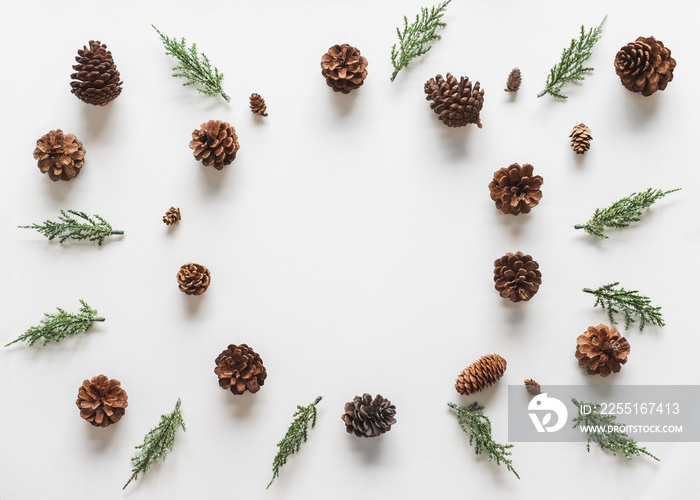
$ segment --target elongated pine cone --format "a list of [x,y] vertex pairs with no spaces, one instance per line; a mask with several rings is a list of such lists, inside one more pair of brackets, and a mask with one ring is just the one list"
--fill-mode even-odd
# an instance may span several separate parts
[[647,38],[643,37],[638,37],[635,42],[629,43],[620,49],[616,55],[614,64],[616,73],[620,78],[623,86],[633,92],[640,92],[644,96],[649,96],[658,90],[664,90],[669,82],[673,79],[673,71],[676,65],[675,59],[671,57],[671,50],[665,47],[663,43],[652,36]]
[[232,344],[222,352],[218,356],[215,361],[217,366],[214,370],[219,379],[219,385],[224,389],[230,389],[233,394],[239,395],[247,391],[254,393],[258,392],[266,379],[267,373],[260,356],[251,348],[245,344],[236,345]]
[[48,174],[49,178],[53,181],[63,180],[68,181],[75,177],[79,174],[84,162],[84,157],[86,152],[81,142],[72,134],[64,134],[61,129],[50,131],[37,140],[36,147],[33,153],[34,158],[38,160],[38,166],[41,172]]
[[360,54],[360,50],[348,44],[336,44],[328,49],[327,53],[322,56],[321,62],[322,74],[325,78],[328,86],[332,88],[335,92],[340,92],[347,94],[352,90],[362,86],[367,75],[368,60]]
[[192,139],[189,144],[189,147],[194,150],[193,154],[196,160],[200,160],[206,166],[213,166],[218,170],[222,170],[224,166],[231,164],[233,162],[240,147],[236,133],[235,128],[228,123],[217,120],[211,120],[202,124],[201,128],[192,132]]
[[465,395],[469,395],[482,390],[491,385],[500,379],[506,370],[507,363],[505,359],[499,355],[495,354],[489,354],[482,357],[462,370],[456,380],[455,387],[458,393]]
[[119,96],[122,90],[120,76],[111,53],[106,46],[99,41],[90,41],[89,45],[78,51],[78,56],[74,59],[79,63],[73,66],[76,73],[71,74],[71,82],[72,92],[81,100],[89,104],[104,106]]
[[506,214],[518,215],[521,213],[528,214],[532,208],[538,204],[542,197],[541,187],[544,179],[539,175],[533,176],[534,167],[526,163],[521,166],[515,163],[508,167],[504,167],[494,173],[493,179],[489,185],[491,199],[495,202],[497,208]]
[[482,128],[479,114],[483,106],[484,94],[478,81],[474,84],[466,77],[460,77],[459,81],[448,72],[444,78],[439,74],[425,83],[424,91],[427,96],[426,100],[432,101],[430,106],[444,124],[450,127],[461,127],[474,122],[478,127]]
[[522,80],[521,72],[518,68],[514,68],[510,73],[507,80],[506,85],[505,92],[516,92],[519,90]]
[[80,410],[80,416],[94,426],[105,427],[119,421],[125,413],[125,409],[128,405],[128,397],[125,391],[121,388],[120,381],[114,379],[110,379],[104,375],[99,375],[89,380],[85,379],[79,390],[76,404]]
[[257,93],[252,93],[249,99],[250,103],[250,108],[253,113],[257,115],[265,117],[268,116],[266,109],[266,104],[264,99]]
[[494,273],[495,289],[500,292],[501,297],[509,299],[513,302],[528,301],[537,293],[542,282],[538,263],[529,255],[525,255],[519,251],[514,254],[509,252],[494,262]]
[[362,397],[358,396],[354,397],[353,401],[346,403],[344,408],[344,412],[341,418],[345,423],[347,433],[353,433],[359,437],[364,437],[368,438],[378,436],[390,430],[392,425],[396,423],[395,415],[396,411],[395,406],[388,400],[379,395],[373,398],[370,394],[365,393]]
[[583,154],[590,149],[590,142],[592,139],[591,131],[585,124],[581,123],[574,127],[569,136],[571,139],[571,144],[576,154]]
[[600,323],[597,327],[590,326],[584,333],[577,338],[577,344],[575,353],[579,366],[586,369],[589,375],[599,374],[604,377],[620,371],[621,365],[626,364],[630,349],[630,345],[617,329]]
[[524,382],[525,387],[528,393],[535,396],[541,394],[541,388],[539,384],[535,381],[531,379],[525,379]]
[[165,214],[163,217],[163,222],[167,225],[171,225],[177,223],[181,218],[180,208],[171,207]]
[[211,277],[210,271],[204,266],[196,263],[188,263],[181,266],[181,267],[177,275],[177,279],[180,291],[181,291],[189,295],[200,295],[205,292],[209,285],[210,285]]

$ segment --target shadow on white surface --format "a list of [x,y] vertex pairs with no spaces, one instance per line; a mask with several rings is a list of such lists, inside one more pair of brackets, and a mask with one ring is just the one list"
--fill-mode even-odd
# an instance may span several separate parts
[[[508,230],[512,237],[518,237],[524,234],[527,234],[530,229],[528,229],[528,225],[532,217],[532,214],[521,214],[517,215],[505,214],[495,207],[494,203],[492,213],[495,219],[501,227]],[[508,250],[514,252],[520,250],[527,254],[527,251],[520,249],[515,249],[513,250]],[[536,211],[540,207],[536,206],[531,211]]]
[[348,117],[352,112],[358,95],[362,90],[362,86],[358,89],[353,90],[346,94],[333,91],[329,88],[328,90],[331,95],[330,100],[332,101],[333,107],[338,117],[343,118]]
[[462,159],[468,156],[470,139],[473,129],[479,130],[476,125],[470,124],[463,127],[448,127],[438,120],[436,115],[434,115],[435,121],[435,126],[439,127],[443,141],[444,150],[448,158],[453,159]]
[[[66,201],[74,190],[77,182],[80,182],[80,173],[77,177],[69,181],[59,181],[53,182],[46,175],[46,186],[47,198],[50,202],[52,206],[56,207],[56,210],[65,209],[65,205]],[[86,168],[85,164],[82,168]],[[89,169],[89,164],[87,166]]]
[[229,174],[228,172],[235,167],[237,161],[235,161],[229,165],[225,166],[222,170],[218,170],[212,166],[205,166],[198,161],[194,168],[200,168],[200,176],[205,182],[201,184],[206,189],[206,194],[211,195],[219,192]]
[[196,316],[201,308],[202,307],[202,303],[205,299],[204,296],[206,293],[206,291],[200,295],[188,295],[184,293],[181,293],[185,306],[185,310],[188,316]]
[[624,96],[621,100],[623,107],[622,112],[626,115],[631,127],[642,128],[655,123],[655,117],[659,108],[659,102],[663,95],[662,91],[657,92],[651,96],[645,97],[639,93],[635,93],[621,87]]
[[359,437],[348,433],[346,438],[351,441],[351,447],[354,455],[359,455],[359,457],[355,459],[361,461],[362,465],[373,466],[381,462],[383,453],[382,452],[384,446],[383,441],[387,438],[386,434],[370,438]]
[[82,103],[82,115],[84,119],[84,138],[87,140],[83,143],[86,150],[86,158],[89,154],[89,145],[90,141],[97,140],[102,136],[113,112],[116,103],[111,103],[105,106],[96,106]]
[[247,392],[241,395],[235,395],[230,390],[226,390],[222,396],[233,417],[231,421],[231,425],[236,425],[235,419],[243,418],[244,419],[250,416],[256,403],[260,396]]
[[[88,444],[93,452],[108,452],[115,439],[116,434],[119,433],[120,422],[115,423],[103,428],[101,427],[94,426],[85,421],[83,425],[87,428],[84,431]],[[79,411],[77,406],[75,411]],[[125,414],[123,418],[128,417]]]

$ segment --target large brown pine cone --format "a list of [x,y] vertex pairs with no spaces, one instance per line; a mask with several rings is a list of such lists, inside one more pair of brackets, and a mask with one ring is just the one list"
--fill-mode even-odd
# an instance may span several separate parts
[[222,170],[224,166],[231,164],[233,162],[240,147],[236,133],[235,128],[228,123],[217,120],[211,120],[202,124],[201,128],[192,132],[192,141],[190,141],[189,146],[193,150],[194,159],[201,160],[205,166],[213,166],[218,170]]
[[322,74],[325,78],[328,86],[332,88],[335,92],[340,92],[347,94],[352,90],[362,86],[367,75],[368,60],[360,54],[360,50],[348,44],[336,44],[328,49],[327,53],[322,56],[321,62]]
[[507,298],[513,302],[528,301],[537,293],[542,282],[538,264],[530,255],[526,255],[519,251],[514,254],[509,252],[494,262],[494,275],[495,287],[503,298]]
[[34,158],[38,160],[38,166],[42,173],[47,173],[49,177],[52,181],[62,180],[67,181],[75,177],[79,174],[84,162],[84,157],[86,152],[81,142],[72,134],[64,134],[60,128],[49,132],[37,140],[36,147],[33,153]]
[[499,355],[495,354],[490,354],[482,357],[475,362],[469,365],[458,375],[455,385],[457,392],[463,395],[468,395],[482,390],[491,385],[501,378],[506,369],[507,363],[505,359]]
[[200,295],[206,291],[211,281],[211,272],[204,266],[193,262],[182,265],[177,275],[178,286],[181,291],[189,295]]
[[673,71],[676,65],[675,59],[671,57],[671,51],[652,36],[647,38],[639,36],[636,41],[628,44],[620,49],[615,58],[614,64],[616,73],[621,79],[623,86],[632,92],[640,92],[644,96],[649,96],[658,90],[664,90],[669,82],[673,79]]
[[597,327],[590,326],[584,333],[577,338],[577,344],[575,353],[579,366],[585,368],[589,375],[599,374],[604,377],[620,371],[622,365],[626,363],[630,350],[630,345],[617,329],[600,323]]
[[90,41],[89,45],[78,51],[78,56],[74,59],[79,63],[72,68],[77,71],[71,75],[71,82],[72,92],[80,99],[89,104],[104,106],[119,96],[122,90],[120,76],[110,52],[105,45],[98,41]]
[[344,412],[341,418],[345,423],[347,433],[353,433],[359,437],[376,437],[390,430],[392,425],[396,423],[395,415],[396,413],[396,407],[388,400],[379,395],[373,398],[370,394],[365,393],[362,397],[358,396],[354,397],[353,401],[346,403],[344,408]]
[[573,128],[570,134],[571,142],[572,147],[577,154],[583,154],[590,149],[590,142],[592,139],[591,131],[584,123],[580,123]]
[[125,409],[128,405],[128,397],[125,391],[121,387],[120,380],[110,379],[104,375],[99,375],[89,380],[85,379],[79,390],[76,404],[80,410],[80,416],[94,426],[105,427],[120,420],[125,413]]
[[232,344],[222,352],[218,356],[215,361],[217,366],[214,371],[219,378],[219,386],[225,389],[230,389],[233,394],[239,395],[247,391],[254,393],[258,392],[266,379],[267,373],[260,356],[251,348],[245,344],[236,345]]
[[528,214],[532,208],[537,205],[542,197],[541,187],[544,179],[539,175],[533,176],[533,166],[526,163],[521,166],[515,163],[508,167],[504,167],[494,173],[493,179],[489,185],[491,199],[495,201],[497,208],[506,214],[517,215],[521,213]]
[[448,72],[444,78],[439,74],[425,83],[424,91],[427,96],[426,100],[432,101],[430,106],[444,124],[450,127],[461,127],[474,122],[480,128],[482,127],[479,114],[483,106],[484,94],[478,81],[473,85],[468,77],[460,77],[459,81]]

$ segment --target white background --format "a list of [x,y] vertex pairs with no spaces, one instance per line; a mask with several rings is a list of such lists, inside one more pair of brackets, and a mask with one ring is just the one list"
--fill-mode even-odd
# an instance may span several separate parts
[[[697,443],[653,443],[648,446],[663,462],[640,458],[631,462],[580,443],[517,443],[512,460],[522,479],[474,454],[446,402],[484,402],[497,440],[507,441],[507,386],[532,377],[544,384],[698,384],[695,267],[700,240],[697,218],[697,122],[698,42],[694,31],[700,8],[690,2],[481,2],[456,0],[448,7],[442,39],[391,83],[390,49],[403,15],[414,16],[425,1],[294,1],[252,2],[2,2],[2,170],[1,224],[1,344],[11,341],[57,306],[76,311],[81,297],[108,319],[85,335],[42,348],[19,345],[0,351],[0,499],[191,499],[220,494],[233,498],[443,498],[448,497],[583,498],[585,490],[618,498],[695,498]],[[587,376],[573,357],[577,335],[607,318],[580,289],[617,281],[650,295],[662,308],[668,326],[627,332],[632,354],[620,373],[605,379]],[[638,37],[653,35],[669,46],[679,65],[667,90],[646,98],[623,89],[612,65],[617,49]],[[447,129],[430,109],[422,90],[425,80],[445,71],[479,80],[486,93],[481,128]],[[69,92],[75,52],[93,38],[108,44],[124,82],[122,96],[103,109],[85,105]],[[169,76],[172,65],[150,23],[167,34],[195,41],[225,75],[224,86],[233,102],[201,95]],[[596,26],[607,12],[609,18],[589,64],[596,68],[581,85],[566,85],[567,102],[535,97],[552,66],[581,25]],[[601,242],[571,227],[618,198],[646,188],[684,188],[650,208],[641,222]],[[126,234],[98,247],[88,243],[58,244],[17,226],[56,217],[62,207],[101,214]],[[526,216],[506,216],[496,209],[487,189],[494,171],[515,162],[532,164],[544,179],[542,203]],[[178,434],[172,455],[124,492],[133,448],[175,402],[181,396],[188,432]],[[95,429],[80,418],[75,399],[82,380],[102,373],[120,380],[130,399],[126,415],[117,425]],[[213,360],[229,343],[247,343],[260,353],[270,374],[259,394],[236,396],[218,387]],[[56,127],[77,135],[87,151],[85,166],[76,180],[54,183],[39,171],[31,155],[37,139]],[[530,303],[512,304],[499,297],[492,282],[493,259],[520,249],[540,262],[544,285]],[[396,404],[398,424],[387,435],[369,440],[347,435],[340,417],[345,402],[364,392],[380,393]],[[191,131],[210,118],[234,124],[242,147],[235,162],[220,172],[197,163],[188,147]],[[334,43],[355,44],[370,61],[365,85],[348,95],[332,93],[320,73],[320,56]],[[297,404],[309,404],[321,394],[318,425],[269,490],[270,465]],[[453,390],[454,378],[467,364],[492,351],[506,357],[509,366],[501,382],[476,396],[462,397]],[[205,295],[191,298],[178,291],[175,274],[189,260],[208,266],[213,281]],[[583,121],[595,137],[590,152],[578,158],[569,146],[568,132]],[[252,91],[267,99],[269,118],[257,119],[247,108]],[[512,67],[522,68],[524,84],[515,96],[502,91]],[[160,220],[171,204],[182,208],[182,223],[169,229]]]

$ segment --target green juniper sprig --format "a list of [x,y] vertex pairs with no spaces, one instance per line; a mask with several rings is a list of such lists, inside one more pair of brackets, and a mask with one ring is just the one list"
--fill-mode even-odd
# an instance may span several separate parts
[[431,48],[430,42],[441,39],[440,35],[436,34],[436,30],[446,26],[442,19],[447,6],[452,0],[447,0],[441,4],[428,9],[422,6],[420,16],[416,14],[416,19],[409,27],[406,15],[404,18],[404,27],[402,32],[397,26],[396,30],[399,40],[399,45],[398,52],[396,43],[392,48],[391,55],[391,61],[394,68],[391,78],[392,83],[399,72],[408,65],[411,60],[427,53]]
[[597,209],[589,221],[584,224],[575,224],[574,229],[583,229],[587,233],[607,240],[608,236],[604,233],[605,227],[614,228],[621,228],[629,226],[631,223],[639,221],[644,210],[652,205],[658,200],[669,194],[680,190],[680,188],[674,189],[668,191],[656,190],[650,188],[643,192],[636,192],[615,202],[605,209]]
[[641,332],[647,322],[657,326],[665,326],[661,313],[661,307],[652,305],[649,297],[640,294],[638,290],[627,290],[623,287],[618,287],[619,282],[615,282],[600,287],[594,290],[589,288],[583,288],[584,292],[592,294],[597,298],[594,307],[599,306],[607,311],[610,322],[614,325],[618,325],[613,315],[621,311],[625,314],[625,330],[629,329],[634,320],[634,316],[639,317],[640,321],[639,327]]
[[588,439],[586,447],[589,453],[591,442],[597,443],[604,449],[608,449],[615,455],[619,452],[623,453],[628,460],[641,454],[645,454],[658,461],[661,461],[644,447],[640,447],[636,441],[618,429],[626,425],[616,421],[616,416],[611,414],[599,414],[600,404],[580,402],[572,398],[573,403],[577,406],[577,414],[573,419],[573,428],[580,427],[582,432],[586,432]]
[[584,67],[583,65],[591,55],[593,47],[600,37],[602,33],[602,28],[607,18],[607,14],[598,27],[589,29],[587,34],[583,25],[581,27],[579,39],[572,39],[569,47],[563,50],[560,62],[551,68],[550,72],[547,78],[545,87],[538,95],[539,98],[548,93],[556,98],[567,99],[567,96],[561,93],[562,86],[571,81],[580,81],[584,80],[583,73],[593,71],[593,67]]
[[140,450],[132,459],[132,475],[122,489],[124,489],[141,474],[150,470],[151,466],[157,463],[161,460],[165,460],[169,452],[173,449],[175,434],[178,427],[186,431],[185,425],[180,408],[181,404],[179,397],[173,411],[169,414],[163,414],[158,425],[147,433],[142,444],[135,447],[135,449]]
[[166,50],[166,54],[176,58],[179,62],[179,65],[173,67],[173,77],[185,78],[187,80],[182,86],[198,86],[197,90],[204,94],[213,96],[220,95],[228,102],[230,102],[230,98],[224,91],[221,84],[224,76],[215,66],[212,70],[211,64],[207,56],[203,53],[198,53],[195,42],[187,49],[184,36],[179,42],[176,38],[171,38],[165,35],[152,25],[160,37]]
[[267,490],[279,475],[280,468],[285,465],[289,456],[299,451],[301,444],[307,440],[308,435],[309,423],[313,429],[316,425],[317,415],[317,404],[322,400],[322,396],[318,396],[314,402],[305,407],[298,405],[297,410],[293,415],[294,419],[283,439],[277,445],[279,450],[273,461],[273,476],[266,488]]
[[508,457],[512,454],[508,450],[513,447],[513,444],[501,444],[494,441],[492,436],[490,419],[485,415],[482,412],[485,407],[477,402],[473,402],[469,406],[463,407],[452,403],[448,403],[449,407],[457,411],[457,418],[460,428],[469,435],[469,441],[470,447],[474,442],[475,454],[480,455],[484,449],[488,452],[490,462],[494,460],[498,466],[503,462],[510,471],[519,479],[521,478],[512,466],[512,460]]
[[72,210],[60,210],[61,214],[58,221],[46,220],[42,225],[34,223],[30,226],[17,226],[20,228],[34,229],[45,236],[51,241],[58,236],[60,244],[68,239],[96,241],[101,246],[105,238],[112,235],[121,235],[125,233],[120,230],[114,230],[110,224],[103,218],[95,213],[94,219],[83,212]]

